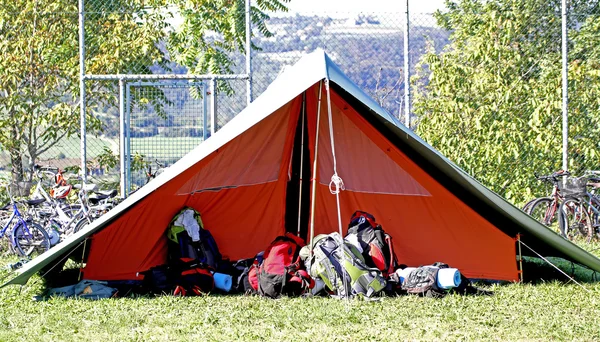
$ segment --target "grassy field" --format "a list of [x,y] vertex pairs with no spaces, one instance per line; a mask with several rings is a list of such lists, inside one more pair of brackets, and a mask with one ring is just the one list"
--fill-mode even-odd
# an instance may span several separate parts
[[[168,160],[175,161],[197,146],[202,142],[202,138],[194,137],[169,137],[153,136],[155,137],[137,138],[131,138],[131,148],[133,154],[138,153],[153,158],[157,158],[161,160]],[[75,159],[80,157],[80,141],[78,137],[71,137],[62,141],[45,152],[40,158],[41,160],[48,159],[56,159],[61,155],[67,159]],[[118,155],[119,149],[119,141],[115,138],[102,138],[87,136],[87,152],[88,158],[93,158],[102,152],[105,146],[109,147],[113,152]]]
[[[44,291],[40,278],[32,278],[27,286],[0,289],[0,341],[69,341],[74,340],[133,341],[144,340],[167,341],[186,341],[289,340],[293,341],[436,340],[600,340],[600,286],[593,280],[591,272],[581,269],[576,270],[578,280],[583,283],[583,287],[568,281],[553,269],[530,261],[525,269],[526,278],[539,279],[534,282],[503,284],[478,284],[482,287],[493,292],[493,296],[472,296],[450,295],[441,299],[420,298],[411,296],[389,297],[373,302],[354,300],[347,301],[328,298],[287,298],[271,300],[253,296],[218,296],[176,298],[170,296],[148,297],[132,297],[95,301],[54,298],[43,302],[34,302],[31,297]],[[9,275],[6,269],[1,269],[0,280]],[[597,253],[598,245],[584,246]],[[570,264],[563,264],[563,268],[570,271]],[[3,257],[5,262],[15,258]]]

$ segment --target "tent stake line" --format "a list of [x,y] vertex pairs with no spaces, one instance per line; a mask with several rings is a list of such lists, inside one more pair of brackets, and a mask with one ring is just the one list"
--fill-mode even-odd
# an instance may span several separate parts
[[574,278],[570,276],[544,257],[542,256],[522,241],[518,242],[523,245],[533,252],[534,253],[540,258],[553,267],[572,281],[578,285],[583,289],[589,293],[591,293],[591,291],[585,288],[581,283],[577,282]]

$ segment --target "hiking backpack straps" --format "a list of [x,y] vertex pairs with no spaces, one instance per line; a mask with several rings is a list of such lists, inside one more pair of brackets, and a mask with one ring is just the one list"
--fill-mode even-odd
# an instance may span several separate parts
[[378,269],[368,267],[365,263],[359,251],[352,245],[345,242],[338,233],[333,233],[328,235],[318,235],[314,240],[313,254],[310,264],[310,270],[311,276],[321,278],[329,290],[343,297],[355,295],[363,295],[370,298],[385,288],[386,282]]
[[308,274],[302,271],[303,266],[300,257],[299,252],[304,243],[301,239],[287,232],[286,235],[277,237],[264,252],[263,260],[258,269],[258,293],[264,296],[273,298],[277,298],[283,294],[288,295],[300,295],[315,284]]

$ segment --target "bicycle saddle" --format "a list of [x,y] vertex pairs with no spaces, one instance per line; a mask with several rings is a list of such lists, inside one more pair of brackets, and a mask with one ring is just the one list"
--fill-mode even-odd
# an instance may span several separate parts
[[113,190],[104,190],[94,191],[95,194],[99,196],[96,197],[98,198],[102,197],[102,199],[106,198],[110,198],[116,196],[117,194],[117,190],[115,189],[111,189]]
[[[85,184],[85,186],[83,188],[86,191],[93,191],[97,188],[97,184]],[[81,189],[82,187],[81,184],[75,184],[74,186],[73,184],[73,188],[77,189]]]
[[35,206],[40,204],[46,201],[45,200],[44,198],[39,198],[37,199],[29,199],[22,201],[25,203],[30,206]]

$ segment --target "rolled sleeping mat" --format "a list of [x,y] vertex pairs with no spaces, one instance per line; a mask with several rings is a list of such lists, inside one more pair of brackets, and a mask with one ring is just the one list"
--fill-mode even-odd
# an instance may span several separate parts
[[216,288],[225,292],[229,292],[231,290],[232,284],[232,277],[229,275],[215,272],[213,274],[215,286]]
[[456,287],[460,285],[461,281],[461,275],[458,269],[454,268],[443,268],[438,270],[437,279],[437,284],[439,288],[444,289],[448,289]]

